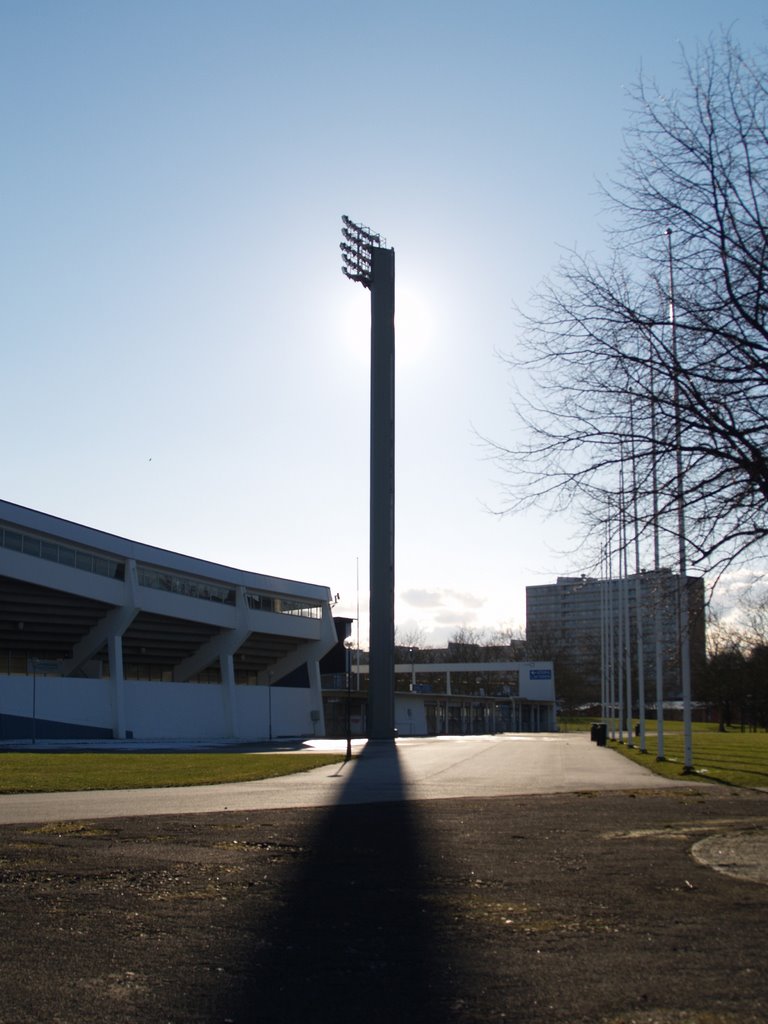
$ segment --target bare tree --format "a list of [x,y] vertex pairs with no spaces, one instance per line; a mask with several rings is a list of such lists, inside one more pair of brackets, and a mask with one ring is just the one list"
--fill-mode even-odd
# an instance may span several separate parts
[[766,54],[747,56],[728,34],[682,61],[684,88],[670,97],[643,79],[632,93],[634,111],[627,135],[621,179],[603,189],[613,220],[606,261],[571,252],[538,294],[532,313],[525,317],[522,354],[509,362],[525,378],[518,403],[526,440],[494,449],[510,473],[505,512],[536,504],[555,510],[565,506],[580,511],[590,526],[611,517],[620,466],[632,463],[637,519],[646,530],[661,522],[669,543],[676,542],[675,506],[678,452],[684,464],[686,517],[692,564],[704,569],[721,567],[759,548],[768,536],[768,82]]
[[405,651],[418,650],[425,646],[427,637],[426,632],[422,627],[418,625],[411,624],[406,627],[397,626],[395,630],[395,645],[396,649]]
[[504,624],[498,626],[489,633],[489,644],[498,648],[508,648],[510,660],[522,660],[527,658],[525,628],[510,624]]
[[488,649],[488,641],[487,634],[482,630],[466,626],[462,626],[455,631],[449,640],[447,648],[449,660],[455,662],[477,662],[483,660],[490,660]]

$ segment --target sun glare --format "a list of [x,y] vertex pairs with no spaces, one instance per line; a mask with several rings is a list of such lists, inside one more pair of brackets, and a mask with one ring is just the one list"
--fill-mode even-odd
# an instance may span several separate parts
[[[434,331],[433,321],[428,304],[419,294],[405,287],[397,286],[396,295],[395,329],[396,333],[396,360],[398,366],[410,364],[424,358],[431,345]],[[367,360],[370,343],[370,293],[365,289],[359,287],[350,293],[345,301],[342,318],[344,342],[349,350]]]
[[432,341],[433,325],[429,307],[420,294],[405,288],[396,293],[395,327],[396,331],[396,356],[399,363],[406,363],[416,362],[425,357]]

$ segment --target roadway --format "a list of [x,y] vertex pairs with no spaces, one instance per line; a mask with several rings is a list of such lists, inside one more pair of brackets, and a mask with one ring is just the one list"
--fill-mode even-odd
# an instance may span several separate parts
[[[606,747],[598,747],[586,733],[566,733],[455,737],[401,738],[394,745],[356,743],[357,756],[349,763],[320,767],[301,774],[251,782],[173,788],[0,795],[0,824],[85,820],[106,818],[330,806],[400,800],[418,800],[546,794],[588,791],[661,789],[698,783],[667,781]],[[344,750],[343,741],[313,741],[305,745],[316,750]]]

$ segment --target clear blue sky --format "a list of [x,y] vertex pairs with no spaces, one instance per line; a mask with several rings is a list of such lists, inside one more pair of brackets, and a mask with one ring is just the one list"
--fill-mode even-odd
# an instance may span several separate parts
[[497,518],[485,510],[500,503],[499,474],[477,441],[477,433],[505,440],[510,424],[511,383],[498,354],[516,347],[516,313],[566,245],[596,250],[601,244],[596,179],[610,176],[618,163],[627,105],[625,90],[642,69],[665,86],[675,86],[681,44],[690,50],[726,25],[748,47],[766,44],[765,2],[547,0],[250,2],[213,0],[0,0],[0,211],[3,362],[2,498],[128,537],[252,570],[328,585],[341,596],[338,612],[355,615],[358,565],[363,637],[367,619],[368,546],[368,294],[342,277],[338,249],[341,213],[373,226],[396,249],[398,290],[397,507],[397,623],[404,633],[420,627],[429,642],[440,642],[457,628],[524,624],[524,587],[582,567],[568,549],[569,523]]

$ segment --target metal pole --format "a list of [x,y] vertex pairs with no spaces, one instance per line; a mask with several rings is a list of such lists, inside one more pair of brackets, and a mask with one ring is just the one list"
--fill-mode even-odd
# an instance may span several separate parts
[[640,554],[640,529],[639,525],[637,463],[634,436],[634,421],[632,405],[630,401],[631,463],[632,469],[631,473],[633,497],[632,503],[634,524],[636,628],[636,645],[640,751],[646,754],[645,685],[644,642],[643,634],[642,585]]
[[601,716],[603,721],[607,723],[607,624],[606,620],[607,602],[607,592],[605,580],[605,562],[606,554],[604,544],[600,550],[600,630],[601,642],[600,646],[601,658]]
[[633,715],[632,672],[632,655],[630,605],[629,601],[630,591],[628,552],[629,541],[628,536],[627,509],[628,502],[624,482],[623,467],[621,473],[622,508],[621,521],[622,536],[621,541],[622,546],[623,576],[624,620],[626,683],[626,705],[627,747],[634,748]]
[[348,761],[352,758],[351,741],[351,652],[348,646],[345,645],[346,692],[346,747],[345,760]]
[[622,574],[622,540],[623,532],[622,528],[623,514],[623,471],[621,471],[620,496],[618,507],[617,536],[617,553],[618,565],[616,602],[617,608],[617,658],[616,662],[619,730],[618,735],[618,742],[623,745],[624,739],[625,709],[624,699],[625,695],[624,664],[624,618],[623,603],[625,595]]
[[616,673],[616,632],[614,628],[614,603],[615,592],[613,582],[613,562],[612,525],[609,517],[609,522],[607,538],[607,579],[608,583],[607,604],[608,628],[608,666],[610,705],[610,733],[612,741],[620,739],[617,718]]
[[656,703],[657,761],[664,761],[664,707],[662,620],[662,589],[660,555],[660,534],[658,488],[658,466],[657,421],[655,383],[655,351],[651,340],[650,363],[651,416],[652,457],[652,480],[654,571],[655,575],[653,596],[654,608],[655,662]]
[[680,668],[683,703],[684,759],[683,773],[693,772],[691,701],[690,642],[690,621],[687,582],[687,557],[686,544],[684,471],[682,449],[682,422],[676,325],[672,241],[672,231],[667,227],[666,234],[668,245],[669,277],[669,307],[673,364],[676,465],[676,485],[679,567],[679,582],[678,591]]

